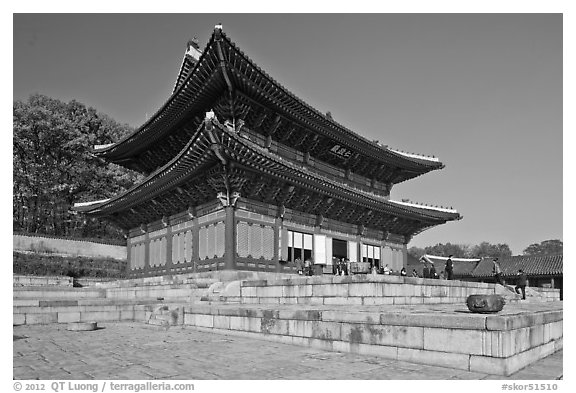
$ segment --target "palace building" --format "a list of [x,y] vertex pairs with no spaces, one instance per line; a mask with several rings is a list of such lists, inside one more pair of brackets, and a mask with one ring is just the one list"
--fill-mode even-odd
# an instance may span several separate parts
[[295,259],[310,259],[325,272],[332,272],[333,259],[337,258],[400,270],[407,262],[407,245],[413,236],[426,229],[461,218],[456,210],[389,199],[393,185],[445,167],[437,158],[402,152],[360,136],[304,102],[276,81],[244,54],[217,25],[203,52],[196,42],[190,41],[171,95],[160,109],[131,135],[113,144],[94,147],[94,154],[106,160],[145,174],[145,179],[127,191],[110,199],[76,204],[73,208],[90,216],[109,220],[126,231],[130,277],[222,270],[253,270],[275,272],[295,272]]

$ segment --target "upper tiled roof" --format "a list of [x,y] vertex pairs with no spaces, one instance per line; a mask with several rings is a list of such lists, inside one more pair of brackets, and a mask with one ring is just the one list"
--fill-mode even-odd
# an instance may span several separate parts
[[[540,275],[559,275],[563,274],[563,254],[559,255],[527,256],[514,256],[506,258],[500,258],[498,261],[502,270],[502,276],[515,276],[520,268],[529,276]],[[483,258],[473,272],[473,277],[487,277],[493,275],[493,258]]]
[[[230,88],[244,92],[253,99],[267,104],[278,113],[295,121],[318,134],[350,147],[362,155],[386,164],[407,169],[394,183],[402,181],[436,169],[440,169],[444,166],[438,159],[416,154],[409,154],[391,149],[369,140],[343,126],[297,97],[260,68],[247,56],[221,31],[216,29],[198,60],[195,64],[186,55],[177,79],[175,89],[164,105],[144,124],[124,139],[110,146],[101,146],[95,149],[94,153],[114,162],[124,165],[128,162],[137,161],[142,154],[158,144],[179,144],[170,151],[176,153],[186,144],[186,138],[174,138],[168,141],[168,136],[178,128],[182,128],[190,119],[203,114]],[[164,157],[162,165],[173,157]],[[136,170],[139,165],[128,165]],[[155,167],[143,172],[152,171]]]

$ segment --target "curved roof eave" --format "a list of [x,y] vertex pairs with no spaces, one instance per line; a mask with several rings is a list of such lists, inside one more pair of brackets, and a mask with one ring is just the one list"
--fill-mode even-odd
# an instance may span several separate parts
[[186,88],[186,82],[191,79],[195,72],[201,65],[207,56],[208,50],[211,46],[214,40],[214,34],[212,34],[200,58],[194,67],[182,81],[179,85],[175,86],[174,91],[162,106],[143,124],[139,127],[131,134],[124,137],[117,142],[103,146],[97,149],[93,148],[92,152],[97,155],[100,155],[106,158],[114,150],[136,139],[140,135],[149,131],[153,124],[168,107],[180,94]]
[[[224,133],[256,154],[278,165],[285,167],[286,171],[297,175],[302,183],[322,189],[324,193],[333,195],[340,198],[346,195],[346,199],[354,200],[363,205],[393,214],[398,214],[406,216],[416,215],[424,219],[439,223],[459,219],[460,215],[456,211],[391,201],[377,195],[342,184],[318,174],[308,171],[296,164],[272,153],[231,131],[214,119],[210,122]],[[176,157],[149,176],[143,181],[129,190],[105,202],[91,208],[81,209],[87,214],[110,214],[130,207],[142,200],[142,194],[156,195],[163,192],[162,188],[169,184],[173,187],[180,183],[175,183],[179,177],[183,179],[188,176],[182,176],[181,172],[191,173],[189,167],[185,170],[177,170],[185,165],[181,160],[190,150],[195,148],[195,142],[199,137],[204,129],[206,120],[198,129],[196,134],[181,151]]]

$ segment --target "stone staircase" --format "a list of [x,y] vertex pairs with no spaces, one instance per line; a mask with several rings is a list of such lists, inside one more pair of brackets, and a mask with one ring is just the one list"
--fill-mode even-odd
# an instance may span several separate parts
[[549,296],[530,287],[526,287],[525,291],[526,295],[526,299],[522,299],[522,295],[515,292],[515,286],[505,285],[506,286],[496,285],[495,289],[495,293],[501,295],[506,299],[506,303],[512,304],[515,303],[533,303],[548,302],[558,300],[557,298]]
[[201,298],[207,294],[208,288],[218,280],[214,279],[201,279],[196,282],[192,279],[182,283],[176,283],[172,280],[155,280],[134,283],[118,281],[87,288],[22,286],[13,288],[13,325],[82,322],[150,321],[153,315],[152,321],[166,319],[169,323],[170,319],[165,315],[163,307],[168,307],[172,310],[184,304],[189,305],[201,303]]

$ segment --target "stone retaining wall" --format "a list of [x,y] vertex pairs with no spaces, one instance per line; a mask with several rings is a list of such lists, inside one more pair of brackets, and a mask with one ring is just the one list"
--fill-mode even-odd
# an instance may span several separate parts
[[13,275],[13,287],[30,286],[56,286],[73,287],[73,278],[64,276],[35,276]]
[[417,278],[383,275],[357,275],[343,277],[337,276],[299,277],[282,279],[242,281],[237,289],[233,288],[223,293],[227,300],[248,304],[295,304],[324,305],[387,305],[457,303],[463,303],[470,294],[496,294],[495,284],[491,284]]
[[74,256],[78,256],[102,258],[109,258],[122,260],[126,260],[127,256],[127,251],[126,246],[121,246],[84,241],[37,236],[13,235],[13,249],[16,251],[27,251],[43,253],[50,253]]
[[344,312],[340,309],[332,310],[307,308],[303,309],[232,307],[195,305],[184,309],[184,325],[206,330],[270,340],[328,350],[357,353],[416,363],[435,365],[491,374],[509,375],[525,366],[562,348],[562,310],[540,311],[530,314],[493,315],[465,314],[458,315],[427,312],[414,313],[382,312]]

